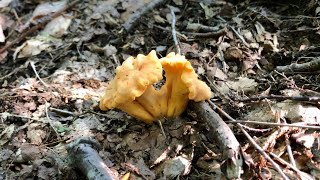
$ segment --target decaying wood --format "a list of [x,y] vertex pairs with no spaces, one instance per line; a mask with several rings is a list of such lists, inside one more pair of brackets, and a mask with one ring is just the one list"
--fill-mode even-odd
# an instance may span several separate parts
[[285,66],[277,66],[276,69],[277,71],[282,72],[306,72],[315,71],[319,70],[320,66],[320,58],[315,58],[315,59],[309,62],[303,63],[301,64],[293,63],[289,65]]
[[214,110],[205,102],[198,102],[200,103],[193,102],[189,103],[191,109],[196,113],[198,118],[203,121],[207,122],[211,129],[217,139],[216,140],[222,152],[227,164],[227,168],[226,176],[230,179],[235,178],[239,178],[241,174],[242,168],[242,158],[240,150],[240,145],[238,141],[231,130],[228,126]]
[[115,177],[114,173],[110,170],[98,154],[97,149],[99,149],[99,144],[94,140],[90,138],[86,138],[84,139],[82,138],[72,142],[68,145],[68,150],[69,158],[73,167],[77,168],[83,172],[89,180],[115,180],[120,178]]

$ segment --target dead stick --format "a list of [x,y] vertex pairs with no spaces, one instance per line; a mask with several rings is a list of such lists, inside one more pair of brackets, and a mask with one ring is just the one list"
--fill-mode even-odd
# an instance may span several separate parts
[[250,101],[257,101],[265,99],[272,99],[280,101],[287,100],[302,101],[306,101],[319,102],[320,100],[320,96],[290,96],[274,95],[270,95],[268,96],[252,97],[247,98],[243,99],[240,99],[238,100],[243,102]]
[[86,138],[80,138],[70,143],[67,148],[70,160],[71,160],[73,166],[80,169],[87,177],[90,180],[103,180],[113,180],[118,179],[114,174],[107,166],[98,154],[97,149],[101,149],[99,143],[92,138],[88,137]]
[[292,124],[276,123],[267,122],[251,121],[241,121],[238,120],[234,121],[224,121],[227,123],[231,123],[238,124],[236,123],[245,124],[245,123],[250,124],[262,125],[271,126],[277,126],[275,127],[283,126],[292,127],[305,128],[309,129],[320,130],[320,126],[317,126],[309,125],[305,123],[296,123]]
[[213,111],[211,107],[205,102],[201,102],[197,103],[193,102],[190,102],[190,106],[194,112],[198,115],[199,118],[208,123],[212,131],[217,139],[219,146],[223,153],[223,157],[227,159],[227,170],[226,175],[228,179],[240,178],[242,165],[242,158],[240,150],[240,145],[230,128],[228,126],[215,111]]
[[163,3],[164,3],[165,0],[154,0],[152,1],[151,1],[145,6],[136,10],[135,13],[133,13],[123,25],[123,26],[127,32],[130,32],[132,29],[137,23],[137,22],[141,17],[142,16],[159,5]]
[[288,72],[301,71],[305,71],[309,72],[311,71],[315,71],[319,70],[320,64],[320,58],[315,58],[315,59],[309,62],[298,64],[297,63],[293,63],[289,65],[285,66],[277,66],[276,69],[277,71],[282,72]]
[[1,54],[11,47],[15,44],[19,43],[22,40],[28,35],[34,32],[39,29],[43,28],[45,24],[49,23],[51,20],[57,17],[63,12],[73,6],[81,0],[76,0],[72,2],[71,3],[60,10],[48,16],[43,17],[40,21],[40,23],[39,23],[23,33],[17,38],[12,41],[13,42],[6,43],[6,45],[0,49],[0,54]]

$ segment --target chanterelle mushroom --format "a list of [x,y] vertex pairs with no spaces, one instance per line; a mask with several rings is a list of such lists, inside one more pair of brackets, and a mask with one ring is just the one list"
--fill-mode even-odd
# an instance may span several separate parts
[[198,75],[195,72],[190,62],[185,59],[185,57],[178,54],[176,55],[172,52],[165,57],[160,59],[161,63],[166,75],[166,82],[160,90],[160,94],[166,94],[165,98],[161,99],[161,104],[167,104],[166,111],[166,116],[171,117],[179,116],[185,109],[189,100],[193,100],[197,102],[205,100],[211,98],[211,91],[209,87],[202,81],[198,79]]
[[126,112],[132,116],[142,120],[150,124],[154,118],[140,103],[136,101],[136,98],[141,96],[146,91],[148,87],[162,79],[162,67],[160,62],[157,56],[155,51],[152,51],[146,56],[139,54],[136,58],[130,57],[123,62],[122,66],[117,67],[116,72],[115,78],[111,81],[106,89],[105,94],[102,98],[100,102],[100,109],[105,110],[117,108]]
[[[184,56],[178,55],[171,53],[164,58],[158,59],[155,51],[152,51],[146,56],[139,54],[135,60],[133,57],[128,58],[123,64],[123,65],[117,68],[115,78],[111,81],[106,90],[105,95],[101,98],[100,107],[103,110],[117,108],[126,112],[132,116],[147,123],[152,123],[153,120],[163,117],[172,117],[179,116],[185,109],[189,100],[200,101],[208,99],[211,97],[211,90],[205,83],[199,80],[189,61],[186,60]],[[162,79],[162,68],[164,69],[166,76],[166,81],[160,90],[156,90],[152,85]]]

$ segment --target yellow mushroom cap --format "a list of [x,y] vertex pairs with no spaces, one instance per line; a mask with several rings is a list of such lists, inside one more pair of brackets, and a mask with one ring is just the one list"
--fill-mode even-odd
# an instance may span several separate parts
[[135,58],[131,57],[124,61],[123,64],[116,69],[116,74],[115,78],[111,81],[106,89],[105,93],[100,102],[100,110],[106,110],[111,109],[133,101],[138,97],[142,95],[149,86],[162,79],[162,67],[160,62],[157,56],[155,51],[153,49],[147,56],[140,54]]
[[160,91],[167,91],[167,102],[163,102],[165,100],[162,100],[162,104],[167,104],[167,116],[171,117],[180,115],[185,109],[187,105],[189,99],[191,100],[200,101],[205,100],[210,98],[212,94],[210,88],[202,81],[198,79],[198,75],[195,72],[191,64],[185,57],[178,54],[173,53],[169,53],[166,57],[160,59],[163,68],[166,74],[166,82]]
[[[136,58],[130,57],[120,66],[116,70],[116,77],[111,81],[106,89],[105,93],[100,102],[100,109],[105,110],[117,108],[126,112],[132,116],[147,123],[151,123],[156,119],[164,116],[169,117],[179,116],[185,109],[189,100],[200,101],[211,98],[211,90],[205,83],[198,79],[198,76],[195,72],[189,61],[183,56],[173,53],[168,54],[165,58],[158,59],[155,51],[152,51],[146,56],[139,54]],[[166,76],[166,81],[160,90],[156,90],[152,85],[162,79],[162,68],[164,69]]]

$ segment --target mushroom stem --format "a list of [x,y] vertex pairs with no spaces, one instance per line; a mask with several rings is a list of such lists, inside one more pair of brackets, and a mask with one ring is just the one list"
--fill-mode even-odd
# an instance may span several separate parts
[[140,103],[136,101],[132,101],[125,104],[120,105],[118,108],[123,111],[128,113],[130,115],[148,124],[151,124],[153,122],[154,118]]

